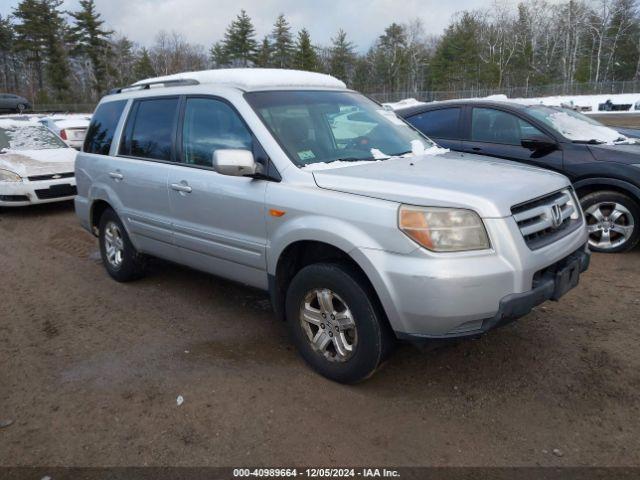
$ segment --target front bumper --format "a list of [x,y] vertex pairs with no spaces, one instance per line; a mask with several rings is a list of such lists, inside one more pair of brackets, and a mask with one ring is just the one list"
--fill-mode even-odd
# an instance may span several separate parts
[[548,300],[558,301],[562,296],[577,285],[579,281],[579,275],[589,268],[591,253],[583,247],[562,260],[539,272],[538,276],[534,281],[534,287],[529,292],[510,294],[500,300],[498,312],[493,316],[483,320],[479,329],[465,332],[446,335],[433,336],[414,334],[397,333],[399,338],[415,342],[437,338],[453,338],[478,335],[512,322],[528,314],[536,306]]
[[65,201],[73,199],[76,193],[76,184],[74,176],[65,178],[44,180],[36,180],[32,181],[26,178],[19,182],[4,182],[0,183],[0,207],[17,207],[38,204]]
[[560,297],[554,285],[563,281],[551,279],[550,275],[567,262],[575,261],[578,256],[580,268],[574,269],[573,277],[563,282],[577,283],[577,277],[588,265],[587,235],[585,225],[548,246],[533,250],[528,248],[513,218],[484,219],[494,248],[488,250],[447,254],[436,254],[420,248],[410,254],[397,254],[375,249],[357,249],[351,252],[352,257],[364,270],[376,291],[391,326],[399,338],[446,338],[476,335],[526,314],[536,305],[546,300]]

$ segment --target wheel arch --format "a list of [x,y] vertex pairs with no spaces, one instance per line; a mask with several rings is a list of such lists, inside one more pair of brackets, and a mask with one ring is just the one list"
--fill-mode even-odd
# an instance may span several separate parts
[[380,298],[371,280],[362,266],[344,249],[331,243],[324,241],[307,239],[292,241],[284,248],[278,257],[275,268],[275,272],[269,274],[269,292],[274,310],[278,318],[285,320],[285,311],[284,307],[287,288],[294,276],[305,266],[315,263],[337,263],[349,266],[354,270],[371,294],[374,302],[387,326],[390,325],[384,308]]
[[98,229],[100,222],[100,220],[105,211],[110,208],[113,209],[113,208],[109,202],[103,199],[97,199],[92,202],[90,209],[90,225],[91,231],[95,237],[98,235]]
[[574,188],[579,198],[591,193],[602,190],[610,190],[630,196],[635,201],[640,203],[640,188],[637,187],[629,182],[620,179],[610,178],[591,177],[579,180],[573,183]]

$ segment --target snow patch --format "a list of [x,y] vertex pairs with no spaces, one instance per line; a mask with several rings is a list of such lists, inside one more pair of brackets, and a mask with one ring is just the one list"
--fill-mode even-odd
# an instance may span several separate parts
[[280,69],[245,68],[234,68],[230,69],[222,69],[186,72],[141,80],[133,85],[143,85],[147,83],[177,80],[196,80],[202,84],[216,84],[230,86],[252,91],[257,88],[288,87],[327,88],[346,89],[345,83],[330,75],[296,70]]
[[622,141],[627,141],[628,139],[615,130],[608,127],[596,125],[587,122],[573,116],[565,112],[557,112],[548,116],[549,120],[560,133],[568,139],[576,141],[595,140],[609,144]]
[[38,121],[38,117],[26,117],[22,118],[16,117],[0,117],[0,128],[7,129],[13,129],[22,127],[27,126],[36,127],[40,127],[41,125]]
[[[392,158],[405,158],[415,156],[424,156],[439,155],[450,152],[449,149],[442,148],[435,145],[425,149],[423,143],[419,140],[412,140],[412,148],[416,148],[411,153],[403,155],[399,157],[389,156],[376,149],[371,149],[374,158],[370,160],[350,161],[343,161],[339,160],[330,162],[319,162],[306,165],[300,168],[301,170],[310,171],[315,171],[332,169],[337,168],[343,168],[358,165],[377,163]],[[417,151],[420,153],[413,153]]]
[[395,110],[410,107],[410,106],[423,105],[427,103],[420,101],[414,98],[409,98],[394,102],[389,102],[381,104],[386,108],[393,110]]

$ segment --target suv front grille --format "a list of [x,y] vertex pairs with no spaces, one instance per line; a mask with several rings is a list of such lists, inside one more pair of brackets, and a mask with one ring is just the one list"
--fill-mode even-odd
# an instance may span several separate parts
[[511,211],[527,245],[533,250],[540,248],[554,242],[579,227],[581,223],[581,212],[576,198],[570,187],[549,195],[512,207]]

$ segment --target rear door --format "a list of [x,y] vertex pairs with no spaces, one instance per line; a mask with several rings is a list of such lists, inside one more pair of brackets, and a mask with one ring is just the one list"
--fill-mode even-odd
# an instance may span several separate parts
[[110,184],[120,201],[121,216],[136,247],[141,251],[172,260],[177,260],[177,250],[173,244],[170,207],[168,195],[167,182],[170,165],[176,161],[175,139],[180,101],[180,97],[158,97],[140,99],[133,102],[122,136],[117,157],[112,159],[107,172]]
[[425,111],[406,118],[408,122],[441,146],[447,148],[454,150],[460,150],[462,147],[462,107],[448,107]]
[[464,151],[477,154],[497,157],[512,160],[531,165],[561,171],[563,166],[563,154],[560,148],[550,151],[533,151],[522,146],[521,143],[523,139],[534,137],[545,137],[551,142],[555,141],[529,122],[511,112],[489,107],[471,107],[470,118],[471,123],[469,131],[469,139],[462,142]]
[[178,147],[181,164],[171,166],[168,178],[170,203],[174,226],[175,242],[179,249],[182,263],[218,275],[261,288],[267,288],[266,261],[265,181],[218,174],[212,167],[213,153],[219,149],[247,149],[256,152],[258,146],[247,126],[232,106],[224,100],[213,97],[194,96],[185,98],[178,134]]

